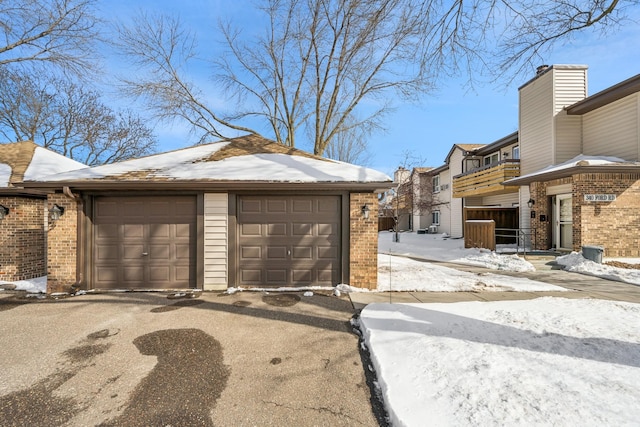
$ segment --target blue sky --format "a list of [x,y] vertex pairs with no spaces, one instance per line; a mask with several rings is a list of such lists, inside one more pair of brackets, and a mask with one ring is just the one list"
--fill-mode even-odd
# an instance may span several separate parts
[[[422,166],[440,166],[454,143],[490,143],[517,130],[518,110],[518,87],[534,75],[517,78],[511,86],[505,88],[503,83],[479,86],[471,90],[465,87],[466,78],[449,79],[440,85],[436,93],[426,97],[418,104],[397,104],[395,111],[386,117],[386,131],[372,135],[370,142],[371,158],[368,165],[389,174],[403,161],[405,151],[424,161]],[[607,36],[584,34],[557,48],[540,63],[549,64],[588,64],[588,92],[593,94],[628,78],[640,73],[640,24],[629,22],[624,28]],[[188,29],[198,35],[199,51],[210,56],[216,54],[216,24],[219,18],[230,19],[251,31],[259,15],[250,1],[240,0],[233,2],[221,0],[183,0],[178,2],[166,0],[140,0],[136,1],[104,0],[102,11],[107,20],[126,20],[140,10],[152,13],[167,13],[179,16]],[[195,142],[182,125],[176,124],[156,127],[161,151],[183,147]],[[211,71],[203,67],[194,77],[199,84],[208,85],[208,76]],[[107,64],[114,69],[122,69],[117,59],[110,58]],[[640,21],[640,7],[634,18]]]

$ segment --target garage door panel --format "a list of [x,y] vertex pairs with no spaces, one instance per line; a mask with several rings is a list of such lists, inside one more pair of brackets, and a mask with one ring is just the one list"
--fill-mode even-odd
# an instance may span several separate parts
[[166,282],[171,281],[170,270],[169,266],[164,265],[162,266],[153,266],[150,270],[150,282]]
[[287,258],[287,248],[282,246],[271,246],[267,247],[267,259],[272,260],[286,260]]
[[95,254],[96,258],[102,261],[110,261],[119,259],[118,250],[118,244],[102,244],[96,247]]
[[123,282],[126,284],[131,284],[131,282],[135,282],[136,285],[143,283],[144,279],[144,270],[142,266],[126,266],[122,268],[123,278]]
[[287,234],[287,224],[283,223],[280,223],[276,224],[267,224],[267,235],[270,236],[286,236]]
[[289,283],[287,276],[288,270],[280,267],[280,269],[268,268],[266,271],[266,280],[267,284],[278,285],[283,285]]
[[301,247],[303,246],[298,246],[293,248],[292,254],[292,258],[295,259],[300,259],[311,260],[313,256],[313,247],[311,246]]
[[240,271],[240,281],[243,283],[256,285],[263,284],[262,275],[262,270],[257,268],[253,269],[247,268],[242,268]]
[[296,223],[292,224],[292,235],[295,236],[312,236],[313,234],[313,224],[309,223]]
[[310,198],[306,199],[294,199],[292,205],[292,213],[313,213],[313,207],[314,201]]
[[260,224],[241,224],[240,228],[240,232],[241,236],[261,236],[261,228]]
[[242,246],[240,249],[240,256],[241,260],[250,259],[261,259],[262,255],[262,248],[259,246]]
[[284,199],[270,199],[266,201],[266,208],[265,213],[287,213],[287,201]]
[[193,234],[192,228],[191,224],[174,224],[173,226],[175,230],[175,237],[178,238],[187,238],[191,235]]
[[130,260],[139,259],[143,257],[145,252],[144,245],[140,244],[124,244],[122,247],[122,258],[126,260]]
[[[327,285],[334,285],[339,282],[341,275],[340,245],[341,241],[341,196],[239,196],[238,201],[238,281],[240,285],[297,286],[306,286],[314,284]],[[264,207],[263,211],[259,212],[258,206]]]
[[336,247],[334,246],[318,246],[317,249],[317,255],[318,259],[327,260],[325,259],[337,260],[338,258],[338,251]]
[[94,204],[94,246],[92,286],[97,289],[139,288],[164,289],[196,287],[196,196],[146,196],[144,197],[96,197]]

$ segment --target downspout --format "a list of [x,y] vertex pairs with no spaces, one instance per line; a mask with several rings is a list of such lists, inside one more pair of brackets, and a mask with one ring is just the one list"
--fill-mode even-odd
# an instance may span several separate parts
[[82,198],[72,193],[72,192],[68,186],[63,186],[63,194],[67,197],[75,201],[77,205],[76,209],[77,213],[77,229],[76,234],[77,238],[76,247],[76,281],[72,288],[74,291],[80,289],[83,281],[84,251],[84,235],[83,231],[84,219],[84,204]]

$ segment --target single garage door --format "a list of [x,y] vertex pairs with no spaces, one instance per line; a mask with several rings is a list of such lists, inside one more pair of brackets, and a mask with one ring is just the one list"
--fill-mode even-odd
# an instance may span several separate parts
[[341,263],[340,237],[341,233],[341,198],[337,196],[240,196],[238,200],[238,243],[239,285],[266,286],[332,286],[340,283]]
[[95,197],[94,202],[94,212],[93,219],[94,229],[93,274],[92,282],[95,289],[169,289],[192,288],[196,286],[196,196],[164,197]]

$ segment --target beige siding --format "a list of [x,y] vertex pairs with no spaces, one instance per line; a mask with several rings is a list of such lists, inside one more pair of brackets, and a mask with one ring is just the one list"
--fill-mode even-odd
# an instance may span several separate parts
[[[438,233],[444,233],[451,234],[451,186],[452,182],[450,170],[445,170],[440,173],[440,185],[447,184],[448,186],[447,190],[442,190],[438,193],[434,195],[434,205],[432,209],[434,211],[440,211],[440,224],[438,228]],[[431,217],[428,218],[429,225],[431,225]]]
[[583,153],[582,140],[582,116],[568,116],[564,110],[555,117],[556,153],[555,163],[561,163],[571,159]]
[[521,155],[521,174],[527,174],[574,157],[582,151],[579,119],[566,116],[563,109],[585,98],[587,93],[586,72],[586,66],[565,66],[559,65],[525,85],[520,90],[519,134]]
[[640,161],[640,155],[640,123],[639,112],[640,94],[636,93],[588,113],[583,116],[584,142],[584,154],[595,156],[614,156],[630,161]]
[[519,133],[521,164],[521,174],[524,175],[536,171],[553,164],[553,153],[552,149],[553,139],[553,84],[552,73],[549,72],[539,77],[520,89],[519,108]]
[[227,240],[228,232],[228,195],[225,193],[208,193],[204,195],[204,290],[218,290],[227,288],[228,280],[228,244]]
[[483,197],[482,201],[482,205],[485,206],[513,207],[515,204],[519,203],[519,197],[518,193],[509,193],[511,194],[506,194]]
[[528,185],[526,186],[521,186],[519,193],[519,201],[520,211],[519,225],[521,229],[527,229],[531,227],[531,221],[530,214],[531,210],[528,206],[527,202],[529,201],[530,197],[530,190]]

